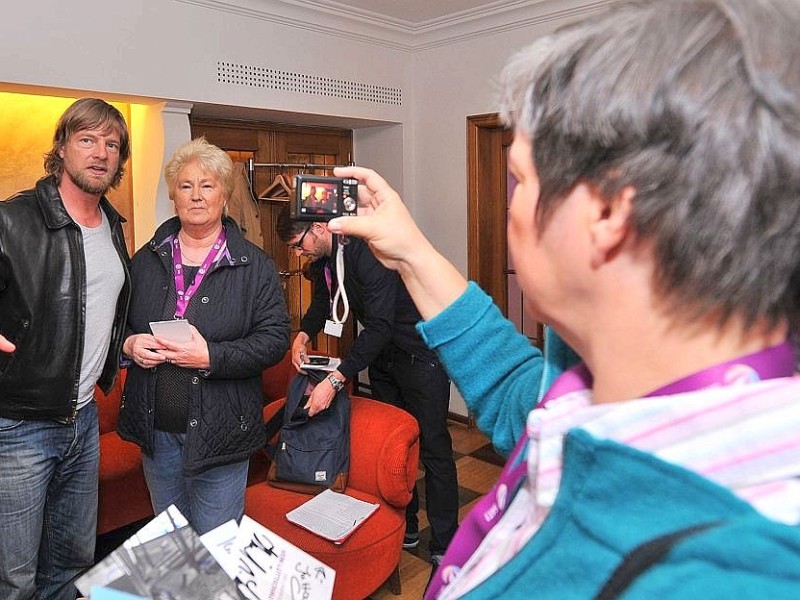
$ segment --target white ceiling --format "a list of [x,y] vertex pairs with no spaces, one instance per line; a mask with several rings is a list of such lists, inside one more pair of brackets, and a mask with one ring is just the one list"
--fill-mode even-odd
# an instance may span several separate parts
[[[179,2],[237,14],[286,26],[324,33],[403,51],[414,52],[454,43],[462,43],[471,38],[544,23],[564,21],[604,9],[618,0],[173,0]],[[200,115],[255,120],[264,117],[257,109],[235,108],[194,103],[193,113]],[[324,115],[319,123],[311,122],[306,124],[324,124],[349,128],[375,125],[369,120],[349,120],[345,123],[335,123]],[[273,115],[273,120],[292,122],[296,115],[287,112]],[[222,115],[221,110],[236,112]]]
[[548,22],[564,21],[605,8],[619,0],[173,0],[179,2],[206,7],[213,10],[236,13],[286,26],[316,31],[405,51],[417,51],[453,43],[460,43],[472,37]]

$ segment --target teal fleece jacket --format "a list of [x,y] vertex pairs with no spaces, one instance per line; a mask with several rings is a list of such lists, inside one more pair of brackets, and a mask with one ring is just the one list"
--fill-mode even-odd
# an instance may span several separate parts
[[[466,595],[465,599],[527,598],[568,600],[593,598],[627,554],[637,546],[653,538],[694,525],[720,521],[720,525],[679,542],[664,559],[641,574],[621,597],[627,599],[680,599],[727,600],[734,599],[800,599],[800,529],[770,521],[729,491],[690,471],[630,447],[608,440],[601,440],[578,428],[566,435],[561,483],[555,503],[539,531],[508,563]],[[524,431],[527,415],[556,377],[578,359],[552,331],[547,333],[545,357],[501,315],[488,296],[472,282],[465,293],[450,307],[430,321],[417,325],[427,344],[436,349],[483,431],[490,435],[497,448],[507,454]]]
[[471,281],[466,291],[450,306],[431,320],[418,323],[417,328],[426,343],[438,353],[454,383],[462,395],[468,407],[475,414],[477,427],[488,436],[499,453],[507,457],[523,433],[528,413],[536,406],[552,383],[562,372],[580,362],[578,356],[548,327],[545,331],[545,355],[524,336],[519,333],[511,322],[505,319],[491,298]]
[[721,525],[678,543],[666,557],[637,577],[622,599],[678,599],[729,600],[735,598],[785,600],[800,598],[800,530],[768,520],[727,490],[690,471],[665,462],[649,454],[612,441],[600,440],[579,429],[571,431],[566,438],[562,481],[556,501],[540,530],[506,565],[462,598],[466,599],[527,598],[570,600],[593,598],[627,554],[637,546],[653,538],[697,524],[721,521]]

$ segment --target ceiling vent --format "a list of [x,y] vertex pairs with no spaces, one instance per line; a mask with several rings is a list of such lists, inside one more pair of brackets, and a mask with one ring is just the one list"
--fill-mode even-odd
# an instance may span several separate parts
[[217,62],[217,78],[220,83],[232,85],[240,85],[257,88],[339,98],[349,100],[402,106],[402,90],[398,88],[368,84],[332,78],[228,62]]

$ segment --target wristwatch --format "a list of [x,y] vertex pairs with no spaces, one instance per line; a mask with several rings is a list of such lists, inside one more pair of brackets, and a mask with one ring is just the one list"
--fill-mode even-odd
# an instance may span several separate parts
[[344,387],[345,381],[335,376],[335,374],[331,373],[326,378],[336,392],[341,391]]

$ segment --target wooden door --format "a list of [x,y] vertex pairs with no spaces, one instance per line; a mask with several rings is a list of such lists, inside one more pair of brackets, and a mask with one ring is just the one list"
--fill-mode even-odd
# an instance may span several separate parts
[[508,207],[516,181],[507,168],[508,149],[513,139],[513,133],[504,127],[497,113],[468,117],[467,127],[468,149],[468,277],[477,282],[494,300],[501,310],[534,345],[543,348],[543,325],[527,316],[524,310],[524,296],[517,282],[516,274],[507,244],[507,219]]

